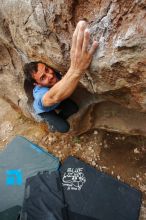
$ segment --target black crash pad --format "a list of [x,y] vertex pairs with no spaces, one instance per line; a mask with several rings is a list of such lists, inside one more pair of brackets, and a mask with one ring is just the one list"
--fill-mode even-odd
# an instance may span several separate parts
[[67,200],[68,208],[71,212],[76,213],[94,218],[101,220],[138,220],[141,203],[141,199],[142,195],[140,191],[116,179],[111,176],[99,171],[92,167],[77,159],[73,157],[69,157],[64,163],[61,169],[62,181],[64,192],[65,202]]

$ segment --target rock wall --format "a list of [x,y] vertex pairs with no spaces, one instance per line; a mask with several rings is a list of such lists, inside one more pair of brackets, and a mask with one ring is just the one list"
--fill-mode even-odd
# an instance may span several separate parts
[[79,86],[74,95],[75,100],[80,104],[80,110],[78,114],[73,117],[71,121],[74,129],[77,133],[81,133],[93,128],[100,128],[125,133],[146,135],[146,51],[146,0],[90,0],[86,1],[80,0],[76,1],[70,0],[5,0],[0,0],[0,95],[29,117],[33,115],[32,107],[31,90],[28,90],[28,86],[24,84],[24,78],[22,68],[25,62],[35,61],[41,60],[49,65],[65,74],[70,64],[70,58],[69,53],[71,45],[72,34],[78,21],[85,18],[88,21],[92,39],[95,38],[99,41],[99,47],[94,56],[90,67],[81,80]]

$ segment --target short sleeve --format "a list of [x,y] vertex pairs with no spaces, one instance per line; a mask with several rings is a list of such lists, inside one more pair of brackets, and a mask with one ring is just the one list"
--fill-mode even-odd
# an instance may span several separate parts
[[42,100],[44,95],[45,95],[47,91],[48,93],[49,89],[46,87],[39,87],[41,88],[36,88],[38,89],[34,91],[34,104],[33,102],[34,109],[37,114],[44,112],[48,112],[52,110],[53,110],[59,106],[60,102],[55,104],[51,106],[46,106],[48,107],[43,106],[43,100]]

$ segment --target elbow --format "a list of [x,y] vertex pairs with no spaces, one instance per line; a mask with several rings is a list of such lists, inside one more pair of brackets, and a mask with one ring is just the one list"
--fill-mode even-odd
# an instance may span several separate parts
[[48,100],[42,100],[42,103],[44,107],[48,107],[49,105],[50,104],[46,101]]
[[49,99],[48,99],[44,97],[42,100],[42,103],[44,107],[48,107],[56,104],[60,102],[60,100],[56,97]]

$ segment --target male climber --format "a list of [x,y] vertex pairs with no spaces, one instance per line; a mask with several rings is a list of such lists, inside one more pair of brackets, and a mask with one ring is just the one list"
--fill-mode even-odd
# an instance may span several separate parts
[[78,105],[69,98],[73,92],[76,88],[80,79],[85,72],[89,65],[92,59],[92,57],[98,45],[97,41],[94,41],[90,49],[89,44],[90,36],[89,31],[87,27],[87,23],[84,21],[79,21],[73,34],[72,40],[72,44],[70,54],[71,62],[70,67],[66,74],[62,77],[60,73],[56,71],[52,68],[41,61],[28,63],[24,67],[24,71],[26,79],[30,81],[35,86],[33,90],[33,94],[34,100],[33,106],[36,114],[40,115],[43,119],[49,126],[52,131],[57,131],[63,133],[68,132],[70,128],[68,121],[67,123],[67,118],[78,111]]

